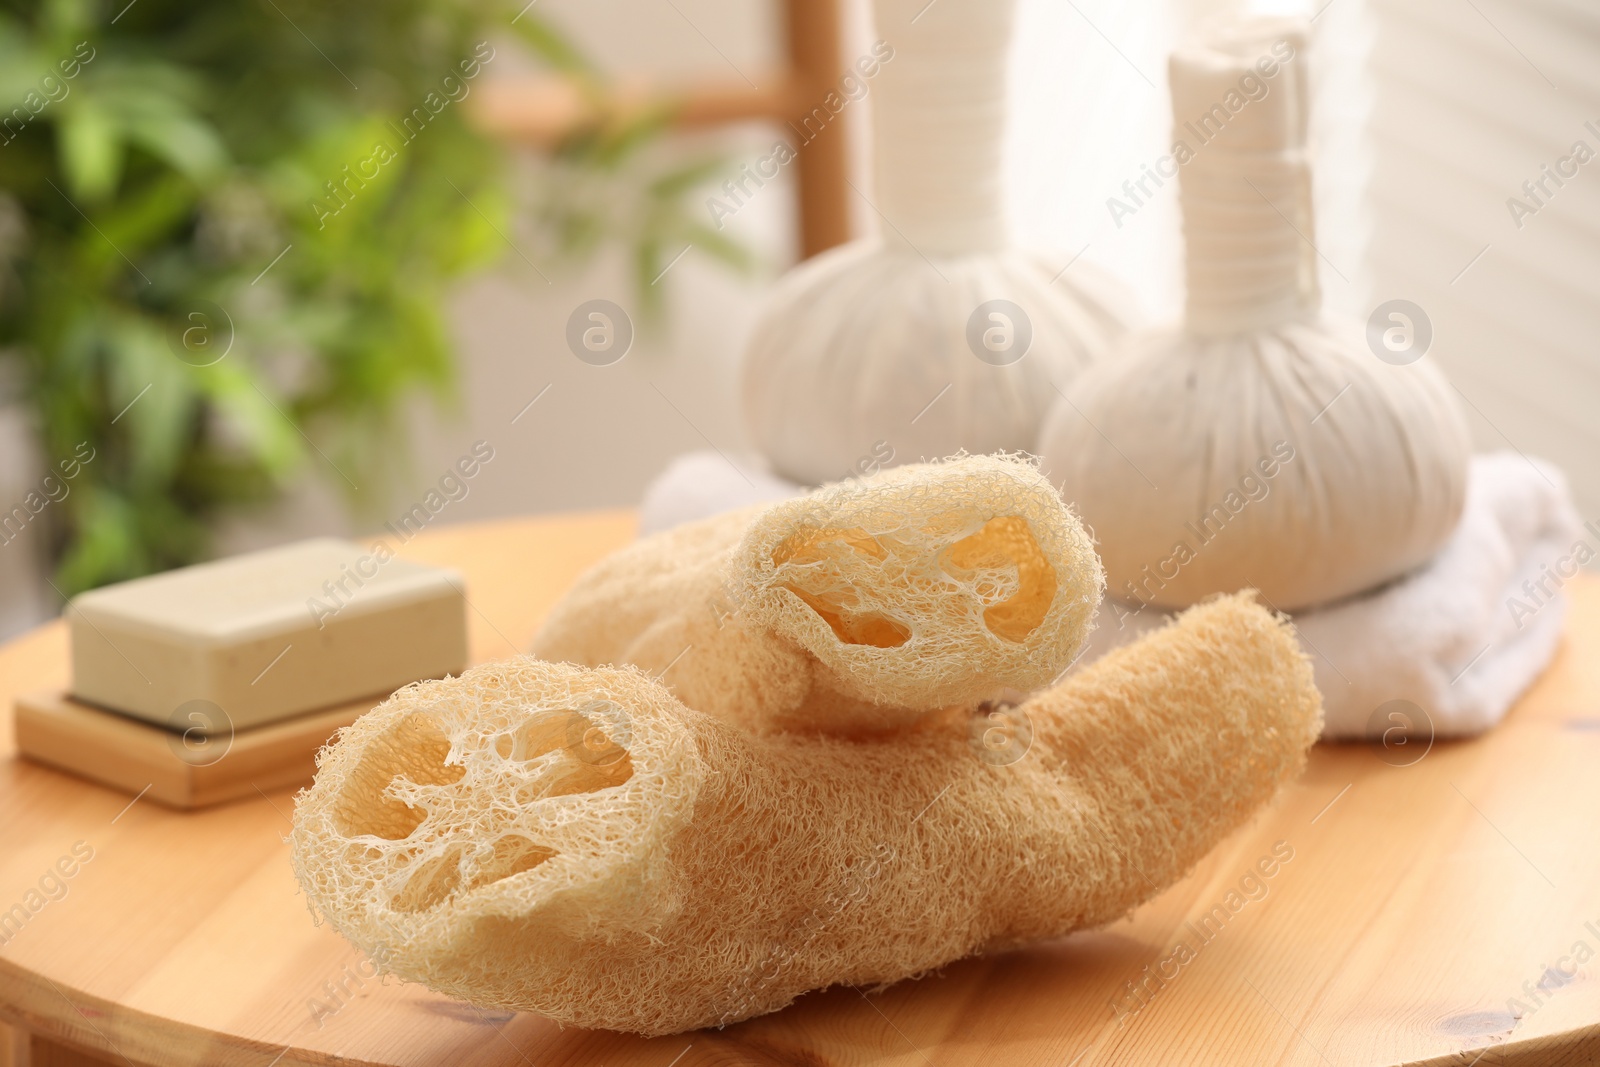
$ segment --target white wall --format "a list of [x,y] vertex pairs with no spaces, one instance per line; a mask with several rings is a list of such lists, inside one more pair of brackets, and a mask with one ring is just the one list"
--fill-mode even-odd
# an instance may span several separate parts
[[1480,448],[1514,448],[1557,461],[1571,479],[1584,519],[1600,518],[1600,472],[1595,463],[1600,438],[1600,158],[1586,165],[1518,228],[1506,203],[1579,140],[1600,153],[1600,133],[1584,128],[1587,120],[1600,129],[1600,9],[1590,0],[1475,0],[1373,0],[1376,32],[1372,64],[1378,101],[1371,126],[1374,147],[1372,268],[1377,299],[1402,296],[1421,304],[1435,323],[1437,356],[1469,404],[1469,419]]

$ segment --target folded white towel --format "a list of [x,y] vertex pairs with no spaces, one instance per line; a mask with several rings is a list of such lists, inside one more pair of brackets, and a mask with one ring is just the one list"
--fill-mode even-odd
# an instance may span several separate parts
[[[1428,565],[1375,591],[1293,617],[1313,663],[1326,708],[1325,739],[1378,737],[1394,723],[1380,709],[1393,700],[1409,701],[1424,710],[1437,737],[1471,735],[1495,725],[1552,660],[1559,643],[1567,603],[1560,588],[1588,561],[1600,556],[1600,524],[1583,525],[1574,510],[1563,474],[1550,465],[1509,451],[1473,457],[1464,516],[1453,536]],[[735,507],[799,494],[803,488],[761,471],[755,461],[737,468],[714,451],[681,456],[649,487],[640,525],[645,534]],[[1099,624],[1077,662],[1079,666],[1165,622],[1169,616],[1157,609],[1108,598],[1100,607]]]
[[[1376,738],[1393,724],[1382,708],[1390,701],[1407,700],[1424,710],[1436,737],[1472,735],[1497,723],[1551,661],[1559,644],[1567,602],[1560,588],[1584,563],[1600,554],[1600,527],[1581,525],[1560,470],[1517,453],[1504,452],[1473,457],[1465,511],[1456,532],[1430,564],[1372,592],[1294,616],[1294,622],[1313,661],[1326,712],[1325,739]],[[1166,621],[1157,609],[1107,599],[1080,665]],[[1426,723],[1414,724],[1427,737]]]
[[640,509],[640,535],[644,536],[716,514],[754,504],[787,499],[803,493],[803,487],[771,473],[762,458],[745,455],[726,457],[717,451],[697,451],[678,455],[647,487]]

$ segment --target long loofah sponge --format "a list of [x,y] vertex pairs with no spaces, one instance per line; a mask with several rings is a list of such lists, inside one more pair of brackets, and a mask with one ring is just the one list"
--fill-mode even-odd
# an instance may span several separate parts
[[587,665],[632,664],[660,677],[687,706],[751,727],[868,733],[906,726],[931,709],[979,702],[1007,690],[1030,691],[1050,683],[1066,668],[1086,637],[1104,580],[1088,535],[1030,461],[1003,456],[961,456],[944,462],[892,468],[862,480],[836,484],[762,510],[730,513],[641,540],[587,572],[554,611],[532,647],[539,658]]
[[1209,602],[1005,713],[948,714],[892,739],[846,740],[809,734],[754,735],[684,706],[661,685],[634,669],[590,669],[525,660],[479,666],[459,678],[410,686],[348,728],[321,757],[316,783],[299,797],[291,840],[297,876],[314,909],[388,971],[484,1006],[533,1011],[575,1025],[660,1034],[731,1022],[777,1009],[815,987],[891,983],[968,955],[1110,922],[1172,883],[1298,772],[1320,728],[1320,703],[1310,667],[1288,627],[1242,595]]

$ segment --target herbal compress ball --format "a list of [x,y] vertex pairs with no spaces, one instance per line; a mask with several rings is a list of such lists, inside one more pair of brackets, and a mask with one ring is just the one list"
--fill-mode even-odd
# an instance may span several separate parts
[[566,1024],[660,1034],[736,1021],[780,1008],[811,988],[892,983],[966,956],[1110,922],[1172,883],[1299,771],[1320,727],[1320,699],[1292,631],[1245,596],[1212,601],[1009,711],[954,712],[893,737],[851,741],[811,734],[759,734],[690,709],[637,669],[591,669],[521,660],[476,667],[459,678],[408,687],[345,730],[321,756],[316,783],[298,799],[291,847],[298,878],[314,910],[388,971],[481,1006],[538,1012]]
[[1126,296],[1083,264],[1064,270],[1067,257],[1049,258],[1012,247],[1007,240],[1001,192],[1007,53],[1015,0],[874,0],[877,34],[889,46],[870,85],[875,180],[867,195],[881,234],[818,254],[779,281],[757,321],[743,360],[743,409],[751,438],[780,474],[806,485],[835,481],[887,447],[904,459],[1032,448],[1056,388],[1101,355],[1124,329]]
[[660,677],[689,707],[764,729],[812,729],[854,734],[903,727],[933,709],[1039,688],[1056,679],[1081,647],[1101,592],[1102,573],[1087,535],[1031,461],[1005,456],[971,456],[891,469],[761,509],[724,515],[645,538],[586,572],[553,611],[533,646],[535,656],[593,666],[630,663]]
[[1173,55],[1170,64],[1177,160],[1187,247],[1188,309],[1181,327],[1139,334],[1067,388],[1039,441],[1044,467],[1096,535],[1112,597],[1180,608],[1210,594],[1254,587],[1280,611],[1304,609],[1378,586],[1430,560],[1455,530],[1463,511],[1470,443],[1453,391],[1431,362],[1388,350],[1381,359],[1359,327],[1321,312],[1306,139],[1305,35],[1294,23],[1257,19]]

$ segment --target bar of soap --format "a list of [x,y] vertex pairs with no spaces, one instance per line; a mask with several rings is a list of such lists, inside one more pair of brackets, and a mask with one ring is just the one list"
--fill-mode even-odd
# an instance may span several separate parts
[[461,672],[467,664],[464,585],[456,572],[396,558],[386,547],[371,549],[339,539],[316,539],[147,577],[81,594],[67,608],[72,650],[72,693],[76,698],[176,729],[208,732],[248,728],[313,710],[389,692],[410,682]]

